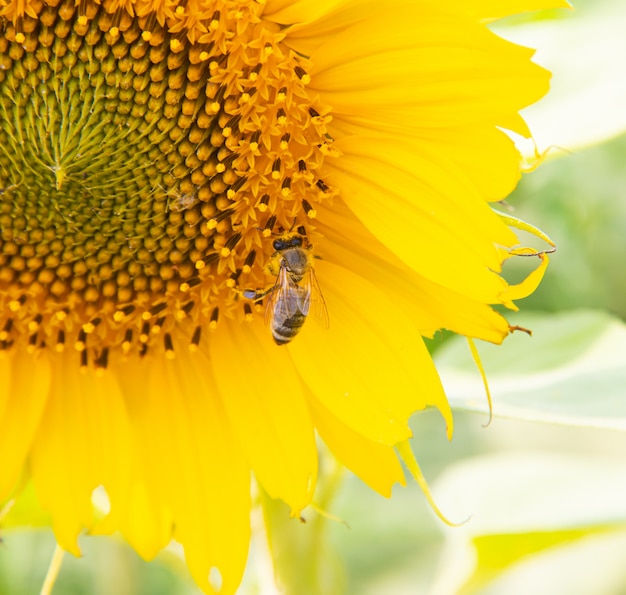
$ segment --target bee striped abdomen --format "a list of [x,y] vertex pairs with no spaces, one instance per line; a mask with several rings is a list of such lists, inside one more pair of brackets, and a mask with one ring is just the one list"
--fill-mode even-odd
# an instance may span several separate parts
[[281,321],[274,319],[274,325],[272,331],[273,338],[276,344],[281,345],[289,343],[300,331],[306,320],[306,315],[299,311],[291,316]]

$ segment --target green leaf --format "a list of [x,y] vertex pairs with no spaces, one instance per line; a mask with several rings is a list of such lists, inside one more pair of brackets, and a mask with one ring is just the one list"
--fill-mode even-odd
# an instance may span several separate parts
[[[560,561],[577,555],[577,548],[606,548],[606,574],[626,581],[621,552],[626,534],[626,508],[623,503],[626,490],[626,464],[619,460],[528,452],[523,454],[506,453],[474,458],[453,467],[438,481],[435,490],[443,508],[455,514],[472,513],[471,521],[459,529],[446,529],[448,547],[441,563],[436,592],[483,593],[486,586],[497,579],[499,587],[493,593],[512,593],[511,589],[502,587],[507,573],[514,573],[518,593],[609,593],[590,559],[578,564],[579,579],[586,584],[594,581],[597,588],[590,590],[555,589],[546,582],[542,587],[535,584],[535,571],[540,566],[545,573],[564,571]],[[466,569],[462,572],[449,573],[449,568]]]
[[588,527],[583,529],[505,534],[476,536],[472,541],[477,557],[476,570],[468,581],[463,587],[462,593],[472,593],[490,583],[511,566],[523,560],[530,555],[536,555],[556,546],[562,546],[591,535],[608,531],[607,527]]
[[[528,314],[511,318],[511,322],[532,329],[532,337],[517,331],[500,346],[479,343],[478,348],[487,376],[493,399],[495,416],[546,422],[575,426],[626,430],[626,325],[605,313],[593,311],[576,311],[557,314]],[[460,409],[487,412],[487,405],[483,386],[463,340],[453,340],[442,347],[435,357],[451,406]]]

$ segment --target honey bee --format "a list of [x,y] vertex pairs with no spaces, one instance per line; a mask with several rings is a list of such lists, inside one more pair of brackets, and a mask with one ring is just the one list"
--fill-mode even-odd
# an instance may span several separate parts
[[273,338],[276,344],[283,345],[292,341],[302,328],[307,318],[312,304],[317,314],[327,326],[328,316],[324,300],[316,278],[313,266],[313,255],[304,235],[297,232],[285,232],[273,241],[274,252],[267,267],[268,272],[277,277],[274,285],[268,290],[260,292],[249,290],[243,292],[244,297],[257,301],[268,295],[269,299],[266,307],[265,320],[271,329]]

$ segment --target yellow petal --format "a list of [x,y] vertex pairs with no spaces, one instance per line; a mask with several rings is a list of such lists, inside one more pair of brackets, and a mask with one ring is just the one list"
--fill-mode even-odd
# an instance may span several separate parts
[[503,303],[512,308],[517,309],[511,302],[528,296],[535,291],[541,281],[549,263],[549,258],[547,254],[539,254],[540,261],[540,265],[527,276],[523,281],[518,284],[511,286],[503,293],[502,297]]
[[178,462],[173,452],[169,409],[163,405],[176,397],[167,391],[162,360],[155,361],[131,358],[116,369],[117,378],[121,386],[128,414],[132,444],[127,455],[132,466],[133,476],[127,501],[111,506],[111,512],[96,528],[96,532],[112,532],[119,529],[137,552],[145,559],[151,559],[171,541],[174,516],[172,504],[175,481],[172,475],[178,468]]
[[32,356],[21,353],[16,353],[0,357],[0,426],[0,461],[2,461],[2,470],[0,474],[0,502],[6,499],[15,488],[21,474],[27,456],[43,415],[50,389],[51,367],[46,354],[42,352]]
[[[344,31],[361,20],[375,16],[380,13],[380,6],[371,0],[352,0],[348,3],[344,0],[326,0],[322,3],[315,0],[297,0],[293,3],[288,0],[270,0],[269,4],[290,4],[281,10],[271,14],[266,10],[263,17],[281,24],[294,24],[285,30],[286,36],[286,43],[296,48],[298,52],[308,56],[313,55],[318,48],[334,37],[342,35]],[[396,0],[392,0],[392,4],[397,4]]]
[[453,11],[462,11],[469,15],[473,15],[482,19],[489,20],[497,19],[512,15],[531,11],[544,10],[552,8],[572,8],[568,1],[562,0],[474,0],[470,3],[465,0],[451,0],[445,4]]
[[106,518],[95,526],[91,533],[95,535],[104,534],[111,534],[119,530],[134,550],[145,560],[151,560],[170,542],[172,535],[173,520],[171,510],[163,505],[162,498],[149,488],[152,488],[142,478],[142,469],[135,467],[135,474],[131,483],[126,502],[123,507],[114,508]]
[[[133,363],[133,381],[124,385],[137,455],[140,482],[133,487],[133,505],[128,510],[129,515],[120,519],[122,530],[132,544],[140,544],[144,552],[151,555],[167,543],[174,521],[174,537],[183,545],[187,562],[195,580],[207,592],[217,592],[217,583],[221,584],[221,593],[233,593],[241,579],[246,560],[249,540],[250,478],[249,468],[233,435],[210,371],[210,362],[202,351],[191,354],[186,353],[183,345],[176,344],[175,350],[180,356],[171,361],[166,359]],[[148,508],[138,520],[131,515],[143,502]],[[149,527],[152,518],[157,527]],[[146,540],[151,535],[154,542]]]
[[452,171],[464,172],[481,196],[488,200],[501,200],[511,193],[520,179],[520,169],[517,165],[520,161],[520,155],[511,139],[499,129],[483,127],[462,128],[431,130],[426,129],[419,132],[421,141],[428,144],[428,151],[438,163],[444,164]]
[[[439,128],[413,128],[408,121],[404,126],[393,124],[377,124],[375,128],[388,136],[394,136],[400,138],[419,138],[419,152],[428,155],[434,162],[443,165],[457,176],[466,177],[483,198],[491,201],[500,200],[510,194],[519,180],[521,174],[520,155],[511,139],[499,129],[482,126]],[[348,136],[371,136],[372,123],[364,120],[360,121],[353,118],[349,123],[345,120],[336,120],[331,124],[337,138]]]
[[[369,232],[340,201],[335,201],[331,209],[322,206],[319,210],[319,228],[332,246],[322,255],[325,260],[332,262],[356,273],[362,277],[376,279],[378,287],[387,294],[397,309],[412,320],[423,336],[431,336],[439,329],[445,328],[466,336],[471,336],[498,343],[508,334],[509,326],[506,320],[486,303],[473,300],[462,294],[450,290],[424,278],[407,267]],[[494,302],[498,296],[493,296]]]
[[124,502],[130,478],[128,419],[118,386],[111,372],[100,374],[92,369],[81,370],[76,364],[77,353],[64,353],[50,357],[53,371],[49,397],[45,412],[45,421],[40,428],[33,446],[31,458],[33,480],[43,508],[51,513],[57,540],[63,549],[78,555],[77,538],[82,529],[91,525],[93,521],[92,491],[100,485],[105,485],[112,502]]
[[321,260],[316,266],[329,313],[330,325],[328,329],[312,320],[308,322],[300,337],[287,347],[303,379],[320,401],[343,423],[369,439],[387,445],[392,445],[412,435],[407,423],[411,414],[430,405],[437,407],[444,417],[449,434],[452,430],[452,418],[437,372],[417,330],[380,289],[350,271]]
[[270,496],[284,500],[295,515],[310,502],[317,478],[317,455],[312,422],[299,377],[285,349],[274,344],[268,330],[258,320],[244,327],[226,321],[221,323],[212,337],[212,344],[220,346],[210,352],[212,370],[230,422],[256,477]]
[[206,383],[198,382],[198,378],[209,369],[210,362],[200,353],[188,358],[178,358],[170,365],[180,391],[171,410],[172,415],[174,447],[179,458],[179,491],[175,511],[175,538],[184,545],[186,559],[192,574],[199,585],[204,589],[225,595],[235,592],[242,578],[246,561],[250,536],[250,477],[249,468],[231,430],[222,404],[216,396],[216,387],[208,377]]
[[333,9],[343,4],[345,0],[267,0],[263,12],[263,18],[282,24],[290,24],[308,22],[316,20]]
[[321,437],[339,461],[359,477],[370,487],[385,497],[391,497],[392,487],[395,483],[406,485],[403,471],[393,447],[374,442],[359,434],[340,421],[316,398],[312,397],[309,401],[316,427]]
[[[494,243],[509,245],[515,243],[515,237],[497,217],[486,214],[490,210],[485,202],[475,196],[472,189],[461,180],[455,180],[442,168],[428,159],[421,159],[399,143],[382,139],[351,138],[342,140],[339,144],[344,152],[340,168],[332,167],[329,180],[343,189],[342,196],[350,208],[377,238],[397,254],[410,268],[434,282],[484,302],[495,302],[505,286],[504,280],[492,272],[500,270],[500,259]],[[459,209],[460,197],[465,199],[465,206]],[[376,158],[374,147],[378,147],[380,154]]]
[[420,487],[435,514],[446,524],[452,526],[457,526],[464,523],[455,523],[449,520],[438,507],[412,450],[408,440],[397,445],[397,451],[412,477],[413,477]]
[[402,11],[404,26],[398,26],[398,15],[392,11],[385,11],[365,20],[355,17],[356,25],[331,38],[310,57],[313,64],[311,89],[319,93],[323,103],[332,106],[335,119],[365,118],[374,124],[387,122],[414,127],[466,126],[478,123],[508,127],[525,135],[528,130],[515,113],[540,98],[548,89],[549,74],[538,66],[530,62],[533,52],[499,38],[480,23],[436,9],[432,6],[406,5]]

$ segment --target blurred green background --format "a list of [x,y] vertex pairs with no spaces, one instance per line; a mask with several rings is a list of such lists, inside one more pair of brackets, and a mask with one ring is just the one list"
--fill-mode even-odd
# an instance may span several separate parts
[[[574,14],[564,11],[530,22],[527,18],[503,28],[504,34],[542,48],[537,57],[555,72],[554,97],[528,114],[532,129],[541,130],[540,149],[557,144],[537,171],[525,177],[508,201],[517,216],[541,227],[557,242],[558,250],[538,291],[524,302],[515,323],[534,328],[534,338],[513,336],[498,352],[482,351],[486,370],[495,376],[493,421],[488,428],[482,392],[472,384],[469,397],[457,399],[455,438],[448,444],[438,414],[428,411],[413,418],[413,448],[443,510],[455,522],[473,516],[460,528],[447,527],[434,517],[417,486],[395,490],[393,500],[382,499],[346,472],[339,490],[318,495],[320,505],[344,522],[326,519],[314,510],[305,512],[306,522],[287,521],[279,503],[268,504],[268,521],[274,533],[289,545],[276,570],[282,592],[258,569],[267,566],[267,554],[255,542],[242,593],[395,595],[473,593],[488,595],[527,593],[615,595],[626,593],[626,404],[626,380],[615,357],[622,354],[626,369],[626,342],[621,321],[626,319],[626,136],[619,136],[626,126],[611,110],[624,94],[626,82],[609,75],[586,80],[581,74],[598,62],[625,63],[626,47],[606,40],[626,22],[626,10],[620,1],[577,2]],[[154,563],[144,563],[120,539],[82,538],[83,558],[66,557],[54,593],[61,595],[198,595],[176,550],[164,553]],[[38,593],[55,546],[48,530],[4,529],[0,546],[0,595],[27,595]],[[438,337],[430,343],[441,365],[443,379],[463,380],[473,367],[467,348]],[[564,390],[562,382],[572,375],[567,362],[559,361],[558,353],[568,353],[574,363],[589,360],[584,383]],[[516,395],[505,384],[498,392],[498,370],[522,379]],[[624,48],[623,55],[597,55],[608,48]],[[513,264],[511,275],[521,274],[517,269],[534,263]],[[559,97],[566,97],[567,109],[559,110]],[[337,471],[329,467],[327,474],[334,482]]]

